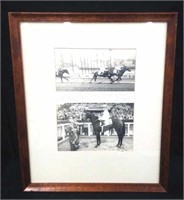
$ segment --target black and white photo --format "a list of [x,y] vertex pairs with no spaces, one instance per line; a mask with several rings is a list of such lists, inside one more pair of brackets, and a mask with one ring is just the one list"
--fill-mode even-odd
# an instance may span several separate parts
[[174,56],[177,15],[173,13],[112,13],[106,13],[9,13],[10,30],[12,49],[13,72],[17,117],[17,122],[23,189],[25,191],[72,192],[162,192],[167,189],[169,161],[172,109],[172,101],[174,74]]
[[133,151],[133,139],[134,117],[134,103],[65,103],[63,104],[58,104],[56,110],[57,108],[57,131],[58,151],[123,151]]
[[55,66],[56,86],[56,91],[134,91],[135,78],[136,58],[136,49],[105,48],[55,48],[54,51]]

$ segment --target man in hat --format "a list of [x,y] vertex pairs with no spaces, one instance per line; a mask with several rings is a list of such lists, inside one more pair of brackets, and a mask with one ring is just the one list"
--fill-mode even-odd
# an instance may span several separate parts
[[70,117],[69,120],[70,124],[69,125],[71,129],[71,132],[69,134],[69,140],[71,148],[71,150],[75,150],[79,148],[79,140],[78,129],[79,127],[77,121],[72,117]]

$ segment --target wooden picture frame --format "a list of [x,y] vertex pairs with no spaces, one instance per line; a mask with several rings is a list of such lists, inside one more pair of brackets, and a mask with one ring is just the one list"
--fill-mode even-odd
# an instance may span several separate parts
[[[177,19],[177,13],[135,13],[39,13],[9,12],[9,20],[11,44],[13,69],[14,85],[16,105],[17,121],[19,144],[22,179],[22,187],[24,191],[33,191],[40,192],[44,191],[53,192],[166,192],[168,185],[168,178],[170,150],[171,121],[173,88],[174,66],[176,37]],[[167,23],[166,53],[165,58],[164,86],[163,99],[162,122],[161,141],[160,178],[159,183],[154,184],[146,183],[41,183],[31,183],[31,177],[29,155],[28,136],[26,112],[26,105],[24,83],[22,50],[21,42],[20,23],[22,22],[48,22],[54,23],[58,22],[89,23],[107,23],[105,22],[114,23],[121,22],[126,23],[159,22],[163,22]]]

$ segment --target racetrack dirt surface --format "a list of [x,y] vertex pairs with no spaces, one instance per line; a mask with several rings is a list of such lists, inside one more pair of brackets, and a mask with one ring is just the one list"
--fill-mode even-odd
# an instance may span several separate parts
[[87,80],[79,80],[81,81],[75,80],[70,80],[68,81],[64,80],[63,83],[59,80],[56,81],[56,91],[134,91],[134,80],[128,79],[122,80],[119,82],[114,82],[112,85],[109,80],[104,79],[100,79],[96,82],[89,83],[90,79]]
[[[116,147],[116,146],[118,142],[118,136],[101,136],[101,144],[99,147],[95,148],[96,144],[96,137],[94,136],[81,136],[80,138],[79,136],[80,148],[76,150],[79,151],[118,151],[122,152],[127,151],[132,151],[133,149],[133,137],[124,137],[123,141],[123,145],[120,148]],[[58,144],[58,151],[70,151],[70,148],[69,141],[67,138],[66,140]]]

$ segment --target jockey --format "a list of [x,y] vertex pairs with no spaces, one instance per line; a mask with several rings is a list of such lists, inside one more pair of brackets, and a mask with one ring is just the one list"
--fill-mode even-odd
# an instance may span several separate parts
[[108,70],[109,75],[110,74],[113,74],[115,67],[114,67],[111,65]]
[[101,67],[98,73],[101,75],[102,75],[108,72],[108,69],[104,67]]
[[103,115],[99,117],[99,119],[102,123],[101,127],[102,129],[101,133],[102,132],[106,132],[104,131],[104,127],[105,127],[112,124],[112,122],[111,117],[107,108],[107,105],[104,105],[103,111],[104,109],[103,114]]
[[113,75],[117,75],[118,74],[114,73],[115,66],[114,68],[111,64],[107,72],[108,73],[108,77],[111,81],[112,83],[113,81],[113,79],[111,78]]

